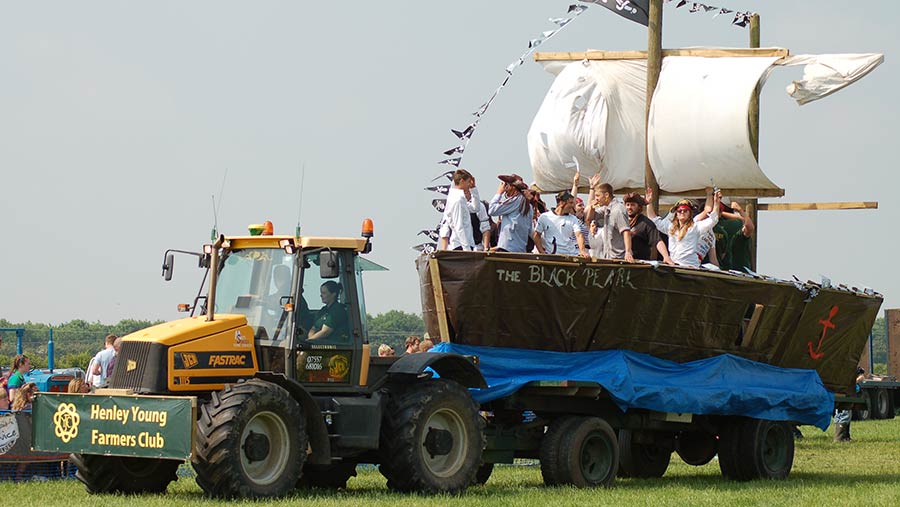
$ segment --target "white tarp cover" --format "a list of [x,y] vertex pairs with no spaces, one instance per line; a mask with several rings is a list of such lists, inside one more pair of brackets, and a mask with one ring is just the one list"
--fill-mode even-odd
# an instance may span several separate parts
[[[600,172],[603,180],[616,188],[641,188],[643,183],[645,128],[646,78],[646,60],[610,60],[605,61],[574,62],[563,66],[538,111],[527,135],[529,154],[536,184],[542,189],[555,191],[571,187],[574,171],[573,156],[578,160],[582,176],[582,185],[587,185],[589,176]],[[557,64],[547,70],[561,69]]]
[[750,146],[748,121],[749,103],[759,79],[779,57],[727,57],[713,58],[691,57],[670,57],[664,59],[659,81],[650,107],[649,157],[660,188],[670,192],[690,191],[709,186],[731,189],[777,189],[776,185],[763,174],[754,157]]
[[[826,96],[865,76],[884,60],[881,54],[849,54],[845,55],[797,55],[780,61],[775,57],[665,57],[651,112],[649,150],[652,167],[662,190],[672,192],[701,189],[712,184],[721,188],[744,189],[773,189],[778,188],[760,170],[750,150],[747,118],[750,98],[757,83],[776,65],[805,65],[803,80],[792,82],[787,92],[802,105]],[[530,157],[536,184],[546,191],[570,188],[574,171],[573,157],[578,158],[584,186],[589,177],[599,171],[603,180],[617,189],[643,188],[646,60],[603,60],[568,62],[542,62],[546,70],[558,75],[534,119],[527,137]]]

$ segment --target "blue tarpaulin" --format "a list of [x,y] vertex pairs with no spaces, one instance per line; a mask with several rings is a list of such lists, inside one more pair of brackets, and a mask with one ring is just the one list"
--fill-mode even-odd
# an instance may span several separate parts
[[638,408],[664,412],[687,413],[709,415],[737,415],[761,419],[802,422],[827,430],[834,405],[834,395],[825,388],[815,370],[781,368],[727,354],[685,363],[678,363],[627,350],[614,350],[570,353],[536,350],[487,347],[440,343],[432,351],[478,356],[480,369],[489,387],[484,389],[472,389],[473,399],[482,403],[508,396],[531,381],[585,381],[596,382],[609,392],[615,403],[623,410]]

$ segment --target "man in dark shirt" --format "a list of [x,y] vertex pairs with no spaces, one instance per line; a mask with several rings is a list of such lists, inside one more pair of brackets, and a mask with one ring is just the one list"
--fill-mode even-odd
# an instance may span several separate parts
[[624,198],[625,206],[631,229],[633,257],[637,260],[651,260],[652,248],[655,246],[663,262],[670,264],[674,264],[669,255],[665,242],[661,240],[659,232],[652,220],[641,213],[646,202],[640,194],[634,193],[627,193]]
[[716,240],[716,250],[719,257],[721,270],[734,270],[742,272],[751,269],[751,248],[752,236],[755,230],[754,224],[748,213],[743,210],[738,202],[732,201],[730,207],[722,207],[720,220],[714,229]]

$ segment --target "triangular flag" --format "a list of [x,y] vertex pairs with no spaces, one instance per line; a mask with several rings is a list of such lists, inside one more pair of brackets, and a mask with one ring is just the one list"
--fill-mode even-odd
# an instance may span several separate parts
[[680,0],[678,4],[677,4],[675,8],[680,8],[684,6],[688,3],[687,0]]
[[425,190],[432,191],[444,194],[444,195],[448,194],[450,187],[450,185],[440,185],[438,186],[426,187]]
[[703,8],[703,5],[695,2],[696,3],[692,3],[692,5],[690,9],[690,12],[693,13],[697,12]]
[[427,255],[432,253],[437,250],[437,244],[433,243],[421,243],[423,244],[416,245],[410,248],[423,253]]
[[432,200],[432,205],[436,210],[440,212],[444,212],[446,203],[446,199],[436,199]]
[[422,230],[416,235],[424,235],[430,239],[436,242],[439,238],[439,233],[438,229],[433,229],[435,230]]
[[431,180],[432,182],[437,180],[445,176],[448,180],[452,180],[452,175],[456,172],[451,170],[443,173],[437,176]]
[[458,168],[462,157],[456,157],[454,158],[449,158],[438,162],[438,164],[447,164],[452,165]]
[[463,153],[466,147],[462,146],[457,146],[455,147],[450,149],[443,152],[443,154],[448,155],[446,156],[451,156],[458,153]]

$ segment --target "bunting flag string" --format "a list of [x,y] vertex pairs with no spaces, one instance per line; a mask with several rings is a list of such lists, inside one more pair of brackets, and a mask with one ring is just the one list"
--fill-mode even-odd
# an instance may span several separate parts
[[549,18],[549,22],[557,26],[553,29],[542,31],[539,36],[528,41],[527,48],[523,53],[505,68],[505,75],[503,79],[488,99],[477,108],[472,114],[476,119],[461,130],[451,129],[451,133],[456,137],[459,144],[442,152],[448,157],[438,162],[438,164],[445,164],[460,167],[465,151],[475,132],[480,122],[503,88],[507,86],[513,74],[518,67],[524,64],[527,58],[542,44],[556,35],[586,10],[588,6],[573,4],[568,7],[567,17],[559,17]]
[[446,195],[448,194],[450,187],[450,185],[441,185],[437,186],[425,187],[425,190],[432,191]]
[[[731,9],[710,5],[699,2],[690,2],[686,0],[678,0],[674,9],[679,9],[690,4],[689,13],[705,12],[703,13],[713,12],[713,18],[734,13],[734,17],[731,24],[735,26],[744,27],[749,26],[750,19],[755,13],[748,11],[735,11]],[[664,3],[671,3],[677,0],[664,0]],[[603,0],[593,0],[596,3]],[[592,0],[579,0],[582,1],[592,1]]]

